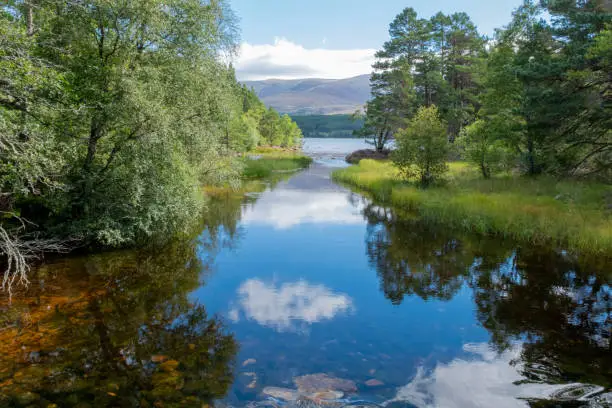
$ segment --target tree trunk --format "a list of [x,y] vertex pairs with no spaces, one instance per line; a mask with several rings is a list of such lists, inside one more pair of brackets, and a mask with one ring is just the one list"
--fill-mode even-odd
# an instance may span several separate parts
[[528,137],[528,141],[527,145],[528,155],[527,160],[528,158],[528,174],[530,175],[534,175],[536,174],[536,170],[534,152],[535,148],[533,140],[529,135]]
[[34,20],[34,9],[33,11],[34,6],[33,4],[34,0],[28,0],[25,2],[26,10],[27,29],[27,33],[28,37],[33,35],[35,31]]
[[485,161],[481,161],[481,168],[482,174],[485,179],[489,179],[490,177],[490,172],[488,168],[486,166],[484,162]]
[[93,164],[95,157],[97,149],[97,144],[102,135],[102,130],[101,126],[96,118],[93,118],[91,123],[90,134],[88,141],[88,145],[87,154],[83,167],[85,171],[89,173]]

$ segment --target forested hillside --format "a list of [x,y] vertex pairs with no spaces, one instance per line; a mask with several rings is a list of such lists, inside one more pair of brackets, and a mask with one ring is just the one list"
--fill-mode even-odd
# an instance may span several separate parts
[[523,173],[531,175],[546,173],[566,177],[573,176],[596,177],[609,181],[612,177],[612,12],[607,1],[540,1],[527,0],[515,11],[509,24],[496,32],[494,38],[485,38],[465,13],[437,14],[429,18],[420,17],[412,8],[407,8],[396,17],[389,27],[390,38],[378,53],[371,79],[372,97],[366,106],[365,124],[361,134],[374,136],[369,139],[380,150],[392,136],[402,134],[401,129],[407,128],[423,107],[436,107],[450,145],[479,166],[485,178],[495,171],[506,168],[519,168]]
[[0,250],[8,264],[2,287],[24,277],[29,258],[43,250],[67,250],[77,246],[124,246],[168,240],[176,234],[188,230],[201,212],[204,198],[200,189],[203,184],[235,183],[242,170],[236,155],[260,145],[292,146],[298,144],[302,134],[290,118],[265,107],[254,94],[237,82],[233,71],[224,61],[236,52],[237,30],[231,9],[224,1],[200,2],[181,0],[172,2],[101,0],[71,2],[56,0],[32,1],[8,0],[0,9]]
[[305,116],[291,115],[292,118],[300,128],[304,136],[308,138],[353,138],[357,136],[353,133],[363,127],[363,119],[359,118],[353,118],[352,115],[345,114],[343,115],[309,115]]

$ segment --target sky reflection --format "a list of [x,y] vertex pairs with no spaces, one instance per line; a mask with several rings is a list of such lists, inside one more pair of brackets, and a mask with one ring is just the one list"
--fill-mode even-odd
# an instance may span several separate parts
[[306,326],[320,321],[333,319],[337,315],[354,310],[352,299],[345,294],[335,293],[322,285],[312,285],[303,280],[293,283],[286,283],[277,287],[274,283],[266,283],[258,279],[249,279],[239,286],[237,292],[239,297],[238,304],[230,309],[229,316],[235,322],[240,321],[241,317],[254,321],[263,326],[272,328],[280,332],[287,331],[302,331]]
[[530,407],[528,400],[558,400],[579,398],[572,392],[579,389],[585,394],[578,400],[587,400],[592,395],[602,391],[603,387],[580,384],[547,384],[543,382],[526,382],[524,371],[525,367],[521,359],[522,346],[518,345],[501,354],[494,352],[487,343],[464,344],[463,350],[472,355],[473,359],[464,359],[458,358],[446,364],[438,364],[431,372],[427,372],[423,367],[419,367],[416,375],[410,383],[398,389],[396,396],[385,404],[395,401],[406,401],[418,408],[427,408],[434,407],[445,408],[478,407],[494,407],[501,408]]
[[245,225],[267,225],[279,229],[287,229],[302,224],[336,224],[357,225],[364,224],[360,206],[349,203],[346,193],[333,191],[319,192],[279,189],[262,195],[257,205],[246,209],[242,220]]

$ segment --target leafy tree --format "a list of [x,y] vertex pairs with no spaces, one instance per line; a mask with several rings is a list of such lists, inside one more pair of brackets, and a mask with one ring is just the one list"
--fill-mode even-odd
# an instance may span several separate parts
[[[611,21],[612,15],[606,12],[597,1],[574,2],[568,1],[543,1],[540,6],[531,1],[527,1],[514,13],[512,21],[498,36],[500,46],[512,51],[513,56],[508,62],[516,80],[510,82],[520,84],[522,96],[516,112],[524,122],[524,130],[516,145],[528,174],[546,172],[564,175],[573,174],[601,174],[609,169],[607,158],[610,154],[609,111],[605,89],[609,86],[609,78],[595,73],[605,71],[605,59],[589,52],[596,47],[599,36],[605,37],[605,23]],[[552,25],[542,18],[545,10],[552,14]]]
[[484,178],[490,178],[493,173],[506,167],[510,154],[504,140],[500,139],[496,131],[496,127],[489,124],[487,121],[479,119],[474,122],[463,130],[459,143],[464,149],[467,159],[479,168]]
[[448,124],[449,139],[453,141],[463,127],[472,120],[477,109],[477,96],[480,91],[477,75],[481,65],[484,52],[484,40],[478,33],[474,25],[465,13],[457,13],[449,16],[439,13],[429,20],[420,18],[412,8],[406,8],[390,24],[390,39],[376,55],[377,59],[371,79],[372,99],[367,105],[365,124],[361,134],[372,136],[377,146],[388,139],[412,118],[420,106],[438,105],[441,115]]
[[[242,168],[234,153],[247,151],[264,142],[260,124],[265,108],[254,92],[238,84],[232,66],[222,61],[221,54],[232,55],[237,44],[233,12],[223,0],[204,2],[191,0],[163,1],[88,0],[79,2],[11,0],[0,8],[0,206],[0,249],[10,264],[3,287],[26,272],[28,259],[39,250],[63,248],[58,241],[97,246],[125,246],[164,241],[189,230],[205,202],[200,185],[238,182]],[[301,135],[295,125],[274,113],[267,141],[290,147],[299,143]]]
[[438,109],[434,106],[429,107],[421,107],[406,129],[399,132],[396,136],[397,149],[393,152],[393,160],[406,178],[417,177],[420,183],[425,188],[447,171],[447,162],[449,151],[449,145],[446,133],[446,124],[439,118]]
[[33,56],[32,52],[36,45],[33,36],[33,23],[28,16],[28,26],[19,24],[16,16],[4,8],[0,10],[0,252],[6,263],[1,288],[9,291],[15,281],[27,282],[28,263],[41,251],[64,249],[59,242],[43,238],[33,233],[34,225],[25,218],[27,214],[23,207],[24,202],[31,203],[39,201],[41,197],[66,188],[65,180],[58,176],[66,165],[66,153],[70,147],[62,141],[52,125],[61,112],[58,101],[61,97],[62,74],[48,62]]

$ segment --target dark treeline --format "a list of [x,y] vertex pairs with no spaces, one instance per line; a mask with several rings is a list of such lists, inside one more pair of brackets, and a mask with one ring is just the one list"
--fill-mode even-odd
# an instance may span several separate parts
[[336,115],[309,115],[305,116],[291,115],[292,118],[300,128],[304,136],[308,138],[355,138],[355,132],[363,127],[363,120],[360,118],[353,118],[353,115],[342,114]]
[[[417,154],[411,150],[430,151],[446,153],[447,146],[440,146],[436,135],[425,136],[418,142],[402,146],[402,139],[410,138],[434,116],[446,130],[444,136],[471,161],[478,165],[485,177],[502,168],[519,168],[528,175],[545,173],[563,176],[594,176],[610,180],[612,168],[612,12],[607,1],[600,0],[527,0],[514,13],[510,23],[489,39],[481,35],[466,13],[448,15],[439,13],[428,19],[419,17],[412,8],[405,9],[390,25],[390,39],[378,53],[371,80],[372,98],[367,104],[363,132],[380,151],[391,137],[398,139],[400,148],[405,147],[403,158],[414,164]],[[400,130],[412,128],[407,136]]]
[[223,0],[199,1],[191,0],[165,1],[115,0],[109,1],[11,0],[0,5],[0,213],[0,262],[9,262],[2,287],[25,277],[29,258],[40,251],[68,249],[76,245],[121,246],[164,240],[188,229],[203,203],[202,184],[235,183],[242,171],[237,155],[260,145],[294,146],[302,135],[290,118],[266,109],[253,92],[238,84],[231,66],[225,63],[237,48],[237,30],[231,9]]

